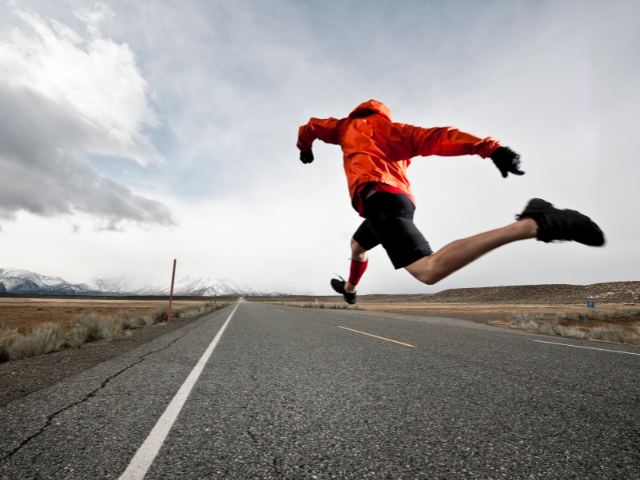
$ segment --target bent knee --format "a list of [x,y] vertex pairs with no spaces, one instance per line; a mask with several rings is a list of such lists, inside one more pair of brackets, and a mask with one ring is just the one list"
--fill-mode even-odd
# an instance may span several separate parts
[[428,285],[433,285],[437,284],[440,280],[440,278],[438,278],[432,275],[427,275],[419,279],[420,281]]
[[362,247],[353,237],[351,240],[351,249],[353,253],[359,255],[367,252],[367,250]]
[[424,270],[426,271],[419,272],[412,275],[416,278],[421,282],[428,285],[434,285],[438,283],[442,278],[442,277],[429,270]]

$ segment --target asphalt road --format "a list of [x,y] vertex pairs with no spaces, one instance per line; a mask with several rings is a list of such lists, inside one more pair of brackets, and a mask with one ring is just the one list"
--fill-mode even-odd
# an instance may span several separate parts
[[[587,478],[640,479],[640,349],[533,335],[456,320],[349,311],[293,308],[242,302],[231,319],[146,474],[145,479],[179,479],[470,478]],[[119,479],[233,310],[235,304],[134,350],[0,409],[0,479]],[[549,344],[541,341],[604,349],[608,351]]]

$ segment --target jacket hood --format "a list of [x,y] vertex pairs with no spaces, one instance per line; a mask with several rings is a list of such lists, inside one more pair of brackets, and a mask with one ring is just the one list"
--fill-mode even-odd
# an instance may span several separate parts
[[379,114],[386,118],[391,123],[391,113],[388,107],[381,102],[374,100],[370,100],[361,104],[357,107],[350,113],[348,118],[358,118],[367,116],[373,113]]

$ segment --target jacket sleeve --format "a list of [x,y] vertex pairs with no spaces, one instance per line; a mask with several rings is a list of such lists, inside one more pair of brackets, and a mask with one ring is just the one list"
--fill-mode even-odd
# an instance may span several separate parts
[[483,139],[467,133],[462,132],[455,128],[451,127],[439,127],[428,129],[407,125],[405,125],[403,129],[406,136],[410,138],[414,156],[426,156],[430,155],[449,156],[472,155],[476,154],[484,158],[489,157],[501,144],[491,136]]
[[336,128],[338,121],[336,118],[322,119],[311,118],[307,124],[300,127],[299,132],[297,146],[302,151],[310,151],[314,140],[318,139],[326,143],[335,144],[339,144],[337,134]]

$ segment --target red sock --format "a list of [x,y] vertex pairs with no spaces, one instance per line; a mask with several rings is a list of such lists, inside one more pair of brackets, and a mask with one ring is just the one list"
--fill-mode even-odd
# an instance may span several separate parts
[[350,269],[349,283],[356,286],[359,282],[362,276],[366,270],[368,265],[368,261],[366,262],[358,262],[352,259]]

